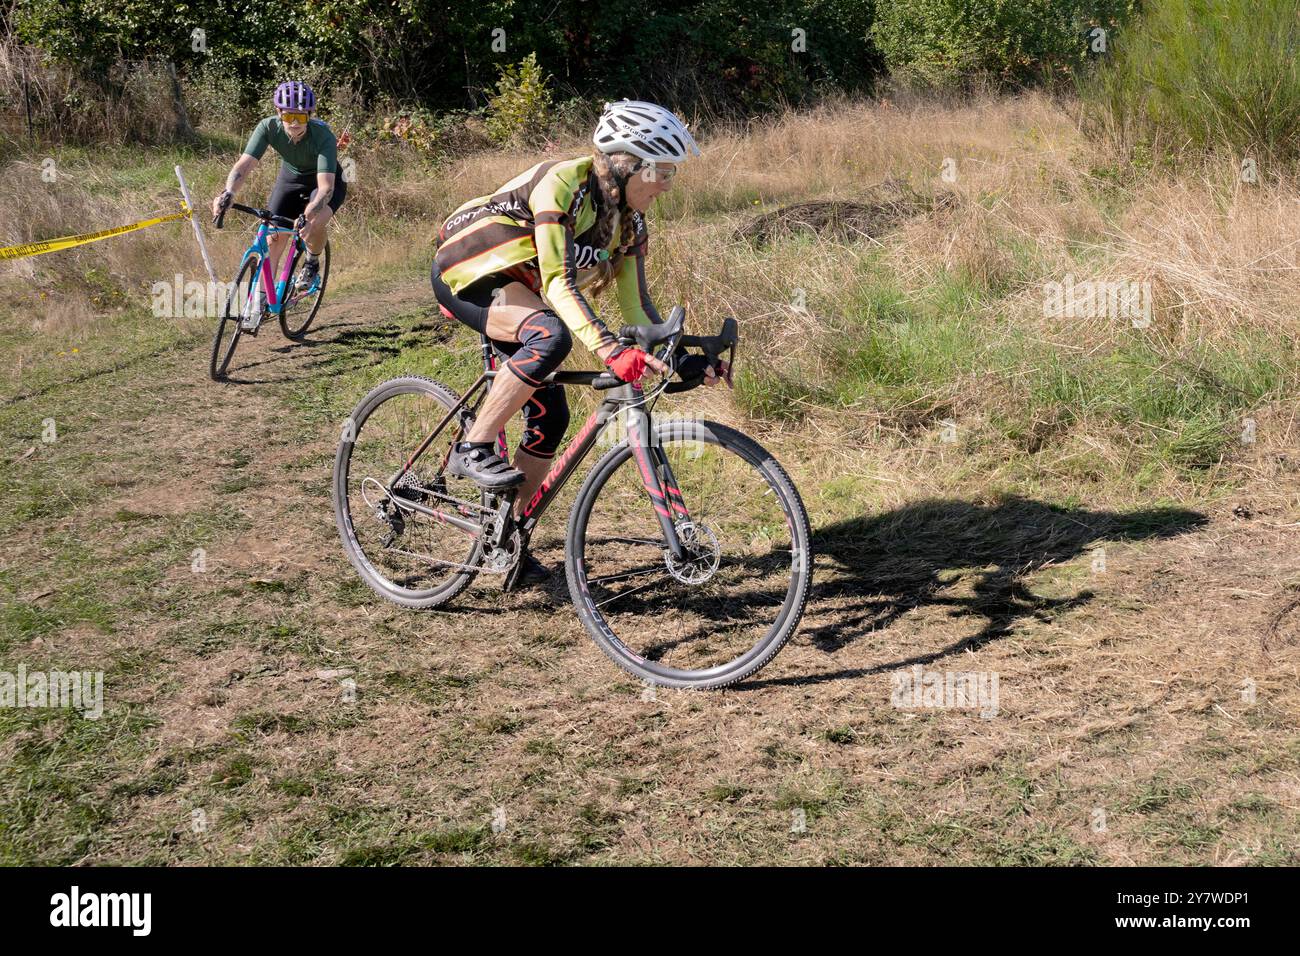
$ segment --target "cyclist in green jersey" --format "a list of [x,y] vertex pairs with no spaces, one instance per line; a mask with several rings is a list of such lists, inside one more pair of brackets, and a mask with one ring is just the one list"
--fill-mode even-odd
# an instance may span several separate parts
[[[595,154],[536,164],[489,195],[471,199],[453,212],[441,227],[430,279],[443,312],[488,336],[510,373],[498,375],[469,435],[453,450],[447,469],[493,490],[518,486],[517,507],[522,508],[543,480],[567,427],[569,415],[563,386],[542,383],[562,362],[576,337],[624,381],[639,381],[646,368],[666,373],[666,365],[640,349],[621,346],[584,297],[614,282],[624,321],[646,325],[661,321],[648,295],[645,276],[647,235],[644,212],[670,185],[680,163],[700,151],[684,124],[670,112],[654,104],[625,100],[606,105],[594,136]],[[495,437],[511,416],[524,409],[525,430],[511,466],[494,451]],[[526,554],[523,582],[542,580],[551,572]],[[705,375],[706,384],[715,385],[727,373],[724,362],[719,369],[695,370],[682,377]]]
[[[308,255],[297,279],[300,286],[309,287],[319,273],[319,254],[324,249],[329,223],[346,197],[347,185],[340,175],[337,157],[338,141],[328,125],[312,116],[316,108],[316,95],[307,84],[297,80],[280,83],[272,98],[278,114],[262,120],[254,130],[241,156],[230,170],[224,191],[212,201],[213,218],[228,204],[269,147],[275,150],[282,162],[267,208],[274,214],[299,221]],[[273,275],[288,238],[284,232],[271,236],[269,247]]]

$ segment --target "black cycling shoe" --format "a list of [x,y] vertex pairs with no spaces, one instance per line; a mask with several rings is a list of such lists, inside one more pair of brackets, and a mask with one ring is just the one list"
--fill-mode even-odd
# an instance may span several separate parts
[[512,487],[522,482],[525,476],[522,472],[512,467],[493,450],[493,443],[460,443],[448,458],[447,470],[450,474],[471,479],[484,489],[497,490]]
[[537,560],[529,551],[525,550],[520,560],[520,566],[516,580],[518,585],[527,586],[539,584],[549,580],[552,576],[552,572],[548,567]]

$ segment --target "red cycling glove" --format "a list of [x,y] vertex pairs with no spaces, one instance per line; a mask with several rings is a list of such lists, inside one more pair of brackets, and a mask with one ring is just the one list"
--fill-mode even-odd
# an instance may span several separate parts
[[607,367],[621,380],[628,383],[638,381],[644,376],[648,354],[638,348],[625,347],[614,353],[606,360]]

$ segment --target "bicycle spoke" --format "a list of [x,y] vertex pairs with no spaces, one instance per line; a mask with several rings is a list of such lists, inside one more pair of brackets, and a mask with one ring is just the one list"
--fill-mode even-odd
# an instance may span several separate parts
[[589,545],[618,543],[625,544],[642,544],[661,549],[665,546],[663,539],[638,538],[622,537],[602,537],[600,538],[589,539]]
[[453,401],[438,401],[426,393],[395,394],[374,408],[355,428],[346,494],[356,548],[365,558],[364,573],[376,574],[379,580],[408,591],[429,592],[453,586],[463,572],[477,570],[470,557],[478,547],[478,533],[418,510],[414,505],[477,522],[484,508],[468,497],[478,497],[477,489],[457,478],[450,487],[445,476],[437,475],[442,460],[441,447],[431,447],[405,471],[403,478],[391,492],[385,484],[408,461],[411,448],[418,447],[445,416]]
[[[653,581],[618,593],[611,597],[596,603],[595,607],[603,607],[615,601],[646,589],[660,582],[658,581]],[[667,572],[663,571],[663,576],[667,577]]]
[[603,584],[610,581],[623,579],[648,573],[656,572],[667,573],[666,568],[661,564],[657,566],[650,566],[643,568],[601,576],[596,578],[588,578],[588,584]]

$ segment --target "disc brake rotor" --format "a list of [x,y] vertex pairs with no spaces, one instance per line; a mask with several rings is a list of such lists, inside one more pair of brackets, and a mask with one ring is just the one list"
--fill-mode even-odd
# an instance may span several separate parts
[[681,561],[675,560],[670,551],[664,551],[666,565],[670,574],[682,583],[697,585],[705,582],[713,576],[720,564],[721,550],[717,537],[708,526],[688,521],[677,525],[676,530],[682,546],[683,556]]

